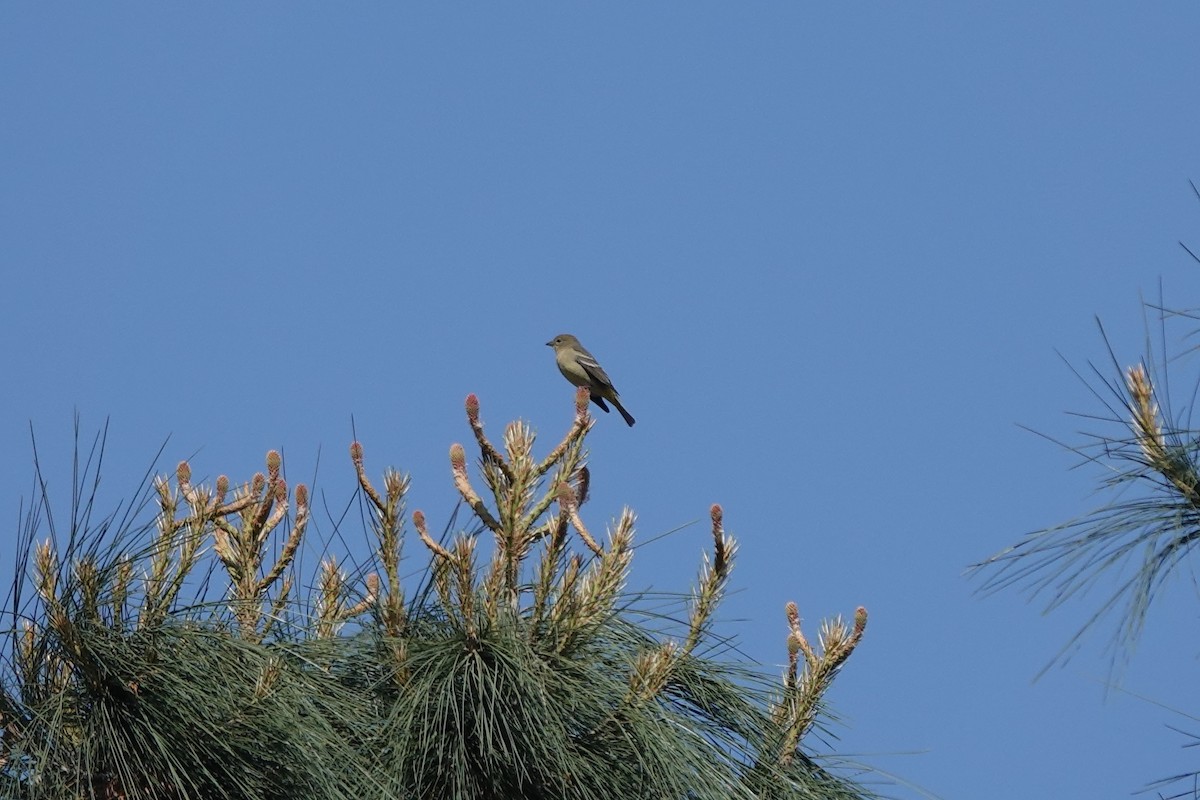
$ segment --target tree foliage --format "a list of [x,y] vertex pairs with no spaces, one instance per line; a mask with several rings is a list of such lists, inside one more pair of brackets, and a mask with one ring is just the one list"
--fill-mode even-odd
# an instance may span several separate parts
[[[1084,442],[1066,447],[1101,470],[1101,487],[1110,499],[1081,517],[1028,534],[1015,544],[972,567],[983,576],[985,592],[1011,587],[1025,588],[1033,597],[1045,598],[1046,610],[1054,609],[1096,587],[1108,592],[1076,635],[1065,645],[1058,658],[1066,658],[1084,634],[1108,618],[1114,620],[1109,647],[1115,668],[1130,655],[1142,630],[1153,600],[1200,541],[1200,437],[1190,426],[1186,411],[1173,411],[1166,365],[1170,360],[1164,336],[1158,352],[1149,346],[1144,357],[1129,367],[1121,367],[1106,336],[1110,365],[1106,370],[1092,365],[1085,379],[1105,409],[1102,413],[1077,415],[1099,427],[1083,434]],[[1165,330],[1167,318],[1179,314],[1156,307]]]
[[[1075,652],[1083,636],[1107,621],[1112,627],[1108,646],[1114,678],[1132,654],[1153,605],[1172,577],[1187,567],[1189,557],[1200,544],[1200,435],[1191,420],[1200,381],[1193,381],[1182,391],[1174,373],[1179,355],[1171,352],[1167,332],[1172,323],[1200,319],[1196,312],[1167,310],[1161,300],[1145,308],[1157,321],[1157,336],[1147,335],[1144,355],[1131,365],[1122,365],[1101,326],[1109,363],[1078,374],[1102,405],[1102,412],[1077,415],[1096,427],[1082,435],[1083,442],[1064,446],[1101,471],[1101,490],[1109,500],[1078,518],[1028,534],[1012,546],[972,566],[983,578],[984,592],[1018,587],[1044,601],[1047,612],[1099,588],[1102,600],[1053,661],[1063,661]],[[1200,772],[1190,771],[1155,782],[1151,787],[1159,797],[1200,797]],[[1163,794],[1168,786],[1184,787],[1174,795]],[[1200,737],[1189,735],[1189,745],[1200,741]]]
[[[509,424],[499,447],[485,436],[475,396],[467,398],[467,416],[480,456],[474,481],[461,444],[449,451],[454,483],[477,524],[449,538],[432,536],[423,512],[406,513],[409,478],[389,468],[378,485],[369,477],[360,443],[349,450],[375,545],[368,569],[347,570],[331,555],[307,581],[295,573],[311,514],[306,486],[287,487],[277,452],[267,454],[266,471],[237,487],[222,475],[212,487],[194,484],[187,461],[129,506],[96,523],[85,490],[95,471],[81,472],[67,530],[55,525],[45,491],[24,518],[0,682],[0,797],[58,800],[478,798],[860,798],[867,792],[848,777],[824,768],[800,744],[819,721],[822,695],[864,634],[866,611],[859,609],[852,624],[827,621],[815,646],[804,636],[794,604],[787,607],[789,665],[780,684],[749,666],[710,658],[713,615],[726,591],[737,550],[718,505],[711,508],[712,544],[672,637],[626,588],[634,545],[634,514],[623,510],[602,538],[582,518],[590,479],[583,442],[592,425],[581,389],[571,430],[544,458],[534,456],[534,432],[522,422]],[[424,581],[408,597],[401,573],[403,543],[411,529],[430,555]]]

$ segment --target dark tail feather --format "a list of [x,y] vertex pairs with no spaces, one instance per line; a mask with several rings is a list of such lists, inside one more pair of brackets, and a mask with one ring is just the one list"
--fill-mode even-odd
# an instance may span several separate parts
[[604,400],[604,398],[597,394],[593,393],[591,396],[591,400],[600,408],[606,413],[610,411]]
[[611,401],[627,424],[628,426],[632,427],[635,423],[634,417],[628,413],[618,400],[614,399]]

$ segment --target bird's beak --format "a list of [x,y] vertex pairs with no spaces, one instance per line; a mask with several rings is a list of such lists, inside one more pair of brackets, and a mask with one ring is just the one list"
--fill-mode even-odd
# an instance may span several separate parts
[[553,341],[550,341],[546,343],[545,342],[546,346],[553,346]]

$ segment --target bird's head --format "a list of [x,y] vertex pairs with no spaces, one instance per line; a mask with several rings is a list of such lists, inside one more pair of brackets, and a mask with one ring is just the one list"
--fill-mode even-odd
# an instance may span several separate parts
[[552,347],[557,351],[560,348],[578,344],[576,337],[570,334],[559,334],[545,344]]

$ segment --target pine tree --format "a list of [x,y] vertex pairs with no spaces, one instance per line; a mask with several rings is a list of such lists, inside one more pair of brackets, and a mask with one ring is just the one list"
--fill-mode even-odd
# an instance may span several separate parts
[[[1107,650],[1114,680],[1131,655],[1157,595],[1200,543],[1200,436],[1188,425],[1187,414],[1174,412],[1166,366],[1175,359],[1166,349],[1168,321],[1200,318],[1193,312],[1167,311],[1161,302],[1146,309],[1158,315],[1160,350],[1150,344],[1140,361],[1123,368],[1101,326],[1109,364],[1103,369],[1090,364],[1089,376],[1083,379],[1105,408],[1102,413],[1079,414],[1099,427],[1080,444],[1067,446],[1087,463],[1102,468],[1102,489],[1113,499],[1078,518],[1028,534],[1016,544],[971,567],[983,580],[983,592],[1022,587],[1032,596],[1044,599],[1047,612],[1099,586],[1115,586],[1049,665],[1067,660],[1084,635],[1111,620],[1111,632]],[[1150,785],[1162,797],[1200,797],[1193,787],[1200,770],[1167,778]],[[1187,787],[1178,794],[1165,795],[1160,791],[1173,783]],[[1188,393],[1189,402],[1196,398],[1195,385]]]
[[[307,487],[288,488],[277,452],[268,453],[265,472],[236,488],[222,475],[211,488],[194,484],[186,461],[142,497],[97,524],[88,512],[72,514],[69,530],[40,538],[50,501],[45,495],[25,517],[0,688],[0,798],[79,800],[492,798],[863,798],[864,787],[825,768],[800,745],[821,718],[822,696],[863,635],[867,612],[825,623],[815,648],[804,635],[794,603],[786,608],[789,663],[781,684],[748,665],[714,658],[713,615],[728,586],[738,544],[726,531],[720,506],[710,510],[712,543],[673,635],[662,634],[661,612],[644,607],[626,588],[633,555],[635,514],[624,509],[601,538],[582,519],[590,481],[584,444],[591,425],[586,388],[578,393],[571,429],[545,457],[534,456],[534,432],[522,422],[508,425],[500,448],[485,436],[474,395],[465,404],[478,455],[478,478],[472,479],[463,445],[450,447],[453,481],[475,521],[453,536],[432,536],[423,512],[406,513],[409,477],[389,468],[377,487],[366,471],[364,447],[354,442],[350,454],[375,548],[368,566],[348,569],[329,555],[308,583],[297,576],[295,562],[311,517]],[[425,577],[407,593],[401,570],[402,546],[410,529],[430,555]],[[134,522],[146,506],[154,512],[149,523]]]

